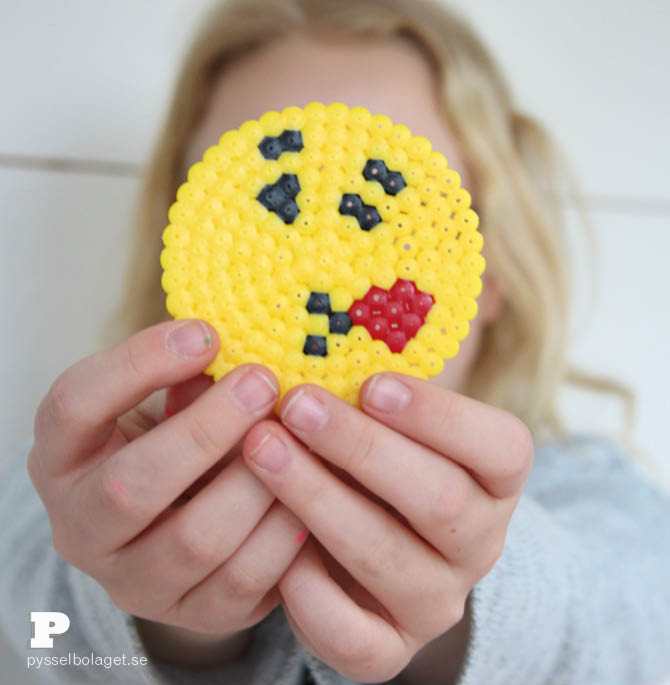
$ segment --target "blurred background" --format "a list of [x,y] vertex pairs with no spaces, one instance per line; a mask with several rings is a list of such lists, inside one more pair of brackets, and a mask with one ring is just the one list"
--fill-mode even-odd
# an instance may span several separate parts
[[[125,271],[133,205],[142,167],[156,138],[182,52],[201,13],[213,0],[118,0],[111,2],[28,0],[20,3],[0,0],[0,76],[3,92],[0,110],[0,193],[2,249],[0,256],[0,303],[3,315],[0,433],[0,469],[31,437],[35,408],[55,377],[76,360],[96,350],[98,327],[118,300]],[[594,224],[599,259],[597,272],[590,275],[582,244],[576,254],[576,313],[571,357],[580,367],[626,382],[636,393],[637,419],[633,436],[644,472],[669,491],[668,416],[670,405],[670,306],[668,302],[670,239],[670,91],[665,84],[670,63],[670,4],[653,0],[627,1],[533,0],[455,0],[452,4],[472,20],[504,68],[521,108],[547,125],[567,153],[579,177]],[[619,436],[623,415],[619,401],[567,390],[561,402],[572,430]],[[19,669],[11,681],[21,683],[26,671]]]

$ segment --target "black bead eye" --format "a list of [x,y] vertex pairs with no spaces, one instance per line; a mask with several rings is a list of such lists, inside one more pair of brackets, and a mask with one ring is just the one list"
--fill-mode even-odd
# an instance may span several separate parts
[[381,218],[375,207],[364,204],[359,195],[353,194],[344,194],[341,201],[339,209],[340,214],[356,217],[361,229],[368,231],[381,222]]
[[259,144],[259,148],[264,158],[273,160],[277,160],[283,151],[283,147],[277,138],[271,137],[267,137]]
[[292,224],[299,213],[299,209],[297,203],[293,200],[287,200],[277,211],[278,216],[287,224]]
[[279,141],[282,146],[284,151],[292,151],[296,152],[301,151],[303,147],[301,132],[296,130],[285,130],[279,137]]
[[257,199],[268,209],[275,212],[286,200],[286,196],[281,189],[275,185],[266,185],[261,191]]
[[381,222],[381,218],[376,208],[365,204],[363,210],[359,216],[359,221],[360,227],[364,230],[369,231]]
[[363,175],[366,180],[379,182],[387,195],[395,195],[407,185],[401,173],[396,171],[390,171],[382,160],[374,159],[368,160],[363,170]]
[[401,173],[397,172],[389,172],[386,176],[382,183],[385,193],[391,195],[395,195],[406,186],[405,180]]
[[282,190],[286,195],[286,196],[291,198],[295,198],[300,189],[299,182],[296,175],[292,174],[283,174],[279,180],[279,184]]
[[289,224],[293,223],[299,212],[299,208],[294,199],[300,190],[300,185],[296,174],[282,174],[278,181],[273,184],[269,184],[263,187],[256,199],[270,211],[275,212],[285,223]]
[[368,160],[363,171],[363,174],[366,180],[382,182],[388,173],[385,163],[381,160],[376,160],[372,159]]
[[363,203],[359,195],[351,194],[344,194],[341,201],[339,209],[340,214],[358,217],[359,214],[363,206]]
[[261,153],[265,159],[277,160],[283,152],[298,152],[303,149],[303,145],[301,132],[297,130],[286,130],[279,136],[266,136],[258,146]]

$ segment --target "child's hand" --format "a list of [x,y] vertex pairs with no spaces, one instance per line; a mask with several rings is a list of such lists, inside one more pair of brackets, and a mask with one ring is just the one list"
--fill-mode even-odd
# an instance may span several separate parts
[[[276,401],[278,384],[271,372],[258,364],[238,367],[215,385],[193,378],[211,363],[219,347],[215,331],[202,323],[181,321],[161,324],[142,331],[120,345],[80,361],[59,377],[41,404],[35,420],[35,443],[28,459],[28,471],[49,515],[55,548],[67,561],[97,579],[120,608],[141,617],[224,638],[258,622],[280,601],[277,582],[302,547],[304,526],[250,473],[239,453],[239,442],[249,428],[269,413]],[[181,383],[183,410],[166,420],[160,389]],[[188,500],[182,493],[217,464],[226,466]]]
[[[360,394],[367,415],[315,385],[289,393],[282,403],[282,420],[291,432],[278,423],[261,422],[244,438],[243,451],[250,468],[304,524],[342,568],[338,584],[311,539],[278,584],[290,626],[306,648],[353,681],[374,682],[390,679],[400,672],[422,647],[460,622],[468,594],[475,583],[489,571],[502,552],[508,524],[532,464],[533,446],[528,429],[512,415],[411,376],[388,373],[366,382]],[[372,397],[397,406],[404,393],[408,405],[385,411],[373,408]],[[401,381],[399,394],[386,382]]]

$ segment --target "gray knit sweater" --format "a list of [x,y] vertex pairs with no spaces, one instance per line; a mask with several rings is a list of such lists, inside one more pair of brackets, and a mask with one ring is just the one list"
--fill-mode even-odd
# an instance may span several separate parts
[[[586,437],[538,447],[532,473],[509,528],[505,550],[497,564],[473,589],[470,641],[458,682],[474,685],[624,685],[652,685],[665,682],[670,673],[670,502],[641,477],[622,454],[608,443]],[[129,658],[147,656],[132,617],[115,607],[103,589],[94,580],[64,562],[52,548],[48,520],[25,472],[26,449],[0,479],[0,625],[25,663],[28,656],[123,656]],[[45,666],[31,672],[35,682],[76,683],[124,683],[266,685],[303,683],[308,679],[320,685],[346,685],[349,681],[303,649],[292,633],[279,606],[254,629],[252,642],[237,666],[201,671],[181,670],[150,661],[146,666]],[[62,611],[72,621],[68,632],[54,638],[54,649],[29,649],[30,611]]]

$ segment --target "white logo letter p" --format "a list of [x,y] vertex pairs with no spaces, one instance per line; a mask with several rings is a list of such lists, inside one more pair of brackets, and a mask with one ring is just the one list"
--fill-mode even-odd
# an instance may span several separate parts
[[34,636],[30,641],[30,648],[53,648],[53,640],[51,636],[65,633],[69,628],[70,624],[70,620],[67,614],[60,612],[31,612],[31,621],[34,625]]

